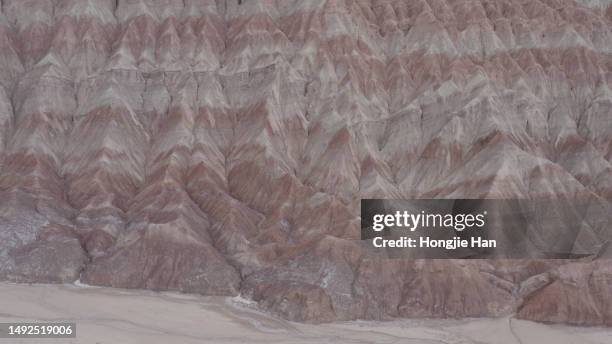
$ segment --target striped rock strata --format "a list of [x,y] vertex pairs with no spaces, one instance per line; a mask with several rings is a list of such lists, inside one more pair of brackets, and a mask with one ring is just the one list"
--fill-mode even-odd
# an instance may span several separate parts
[[[612,10],[609,1],[525,0],[3,0],[0,21],[0,279],[21,282],[82,282],[107,286],[181,291],[215,295],[245,295],[273,312],[293,320],[313,322],[357,318],[498,316],[515,312],[525,319],[578,324],[612,325],[612,304],[603,296],[612,293],[612,274],[606,262],[526,261],[402,261],[366,258],[359,246],[359,198],[572,198],[593,197],[609,204],[612,197]],[[596,240],[609,241],[609,233],[590,232]]]

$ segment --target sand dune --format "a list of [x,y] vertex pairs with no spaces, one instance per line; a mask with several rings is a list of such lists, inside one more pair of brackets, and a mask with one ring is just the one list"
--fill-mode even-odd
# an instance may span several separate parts
[[207,297],[174,293],[128,290],[72,285],[19,285],[2,283],[0,287],[0,321],[51,321],[68,320],[77,322],[77,338],[68,340],[16,340],[0,339],[0,343],[138,343],[332,343],[412,343],[453,344],[486,343],[506,344],[549,343],[567,344],[612,343],[612,330],[600,328],[579,328],[564,326],[550,326],[509,318],[457,320],[406,320],[387,322],[339,322],[320,325],[300,324],[275,318],[257,310],[255,305],[239,298]]

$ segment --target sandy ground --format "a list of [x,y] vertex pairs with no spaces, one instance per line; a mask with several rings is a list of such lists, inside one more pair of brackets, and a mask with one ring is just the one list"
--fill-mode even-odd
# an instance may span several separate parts
[[317,325],[299,324],[277,319],[257,310],[253,304],[239,298],[204,297],[174,293],[163,293],[70,285],[21,285],[0,283],[0,322],[55,321],[65,320],[77,322],[77,339],[0,339],[0,343],[119,343],[124,344],[139,343],[265,343],[269,344],[280,343],[405,343],[460,344],[477,343],[524,344],[532,343],[579,344],[601,343],[612,344],[612,329],[544,325],[510,318],[455,320],[406,320],[387,322],[356,321]]

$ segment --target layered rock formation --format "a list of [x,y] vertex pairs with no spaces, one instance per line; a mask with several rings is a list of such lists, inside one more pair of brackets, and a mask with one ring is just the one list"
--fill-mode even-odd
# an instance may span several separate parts
[[[606,263],[551,261],[403,261],[368,258],[359,246],[359,198],[572,198],[593,197],[609,203],[612,196],[612,8],[607,1],[528,0],[3,0],[0,25],[0,278],[20,282],[81,282],[118,287],[176,290],[214,295],[245,295],[277,314],[293,320],[308,321],[366,318],[495,316],[516,312],[521,317],[542,321],[612,325],[612,308],[605,295],[612,293],[612,273]],[[592,234],[603,241],[610,239],[604,227]]]

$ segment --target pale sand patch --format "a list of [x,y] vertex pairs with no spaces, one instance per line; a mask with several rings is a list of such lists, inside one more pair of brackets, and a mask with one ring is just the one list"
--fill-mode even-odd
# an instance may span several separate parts
[[412,343],[457,344],[480,343],[511,344],[545,343],[566,344],[612,344],[612,330],[603,328],[580,328],[564,326],[551,326],[508,318],[493,319],[445,320],[402,320],[386,322],[357,321],[315,325],[293,323],[278,319],[257,310],[253,304],[239,298],[205,297],[175,293],[160,293],[138,290],[128,290],[70,285],[23,285],[0,283],[0,322],[19,321],[58,321],[63,320],[76,322],[78,337],[71,340],[29,339],[12,340],[0,339],[0,343],[139,343],[300,343]]

